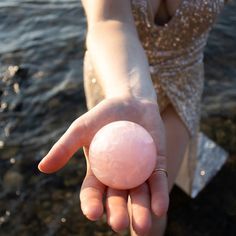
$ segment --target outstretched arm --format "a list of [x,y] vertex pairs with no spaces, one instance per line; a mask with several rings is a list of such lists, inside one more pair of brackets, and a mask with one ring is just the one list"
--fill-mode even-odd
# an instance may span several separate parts
[[124,0],[115,1],[111,0],[100,0],[96,1],[92,0],[84,0],[83,3],[86,13],[88,21],[88,30],[86,43],[94,67],[106,98],[126,96],[147,99],[156,103],[156,95],[152,84],[146,55],[137,35],[136,29],[131,10],[130,1]]
[[[156,95],[150,77],[148,63],[145,53],[139,41],[131,13],[130,2],[126,0],[83,0],[83,4],[85,8],[88,20],[88,26],[87,45],[93,65],[99,78],[101,87],[104,91],[105,99],[92,109],[74,121],[63,136],[56,142],[50,151],[43,159],[39,165],[39,169],[43,172],[48,173],[54,172],[62,168],[79,148],[84,147],[87,164],[87,172],[82,186],[80,195],[82,212],[91,220],[97,220],[103,215],[103,195],[106,194],[106,205],[107,221],[115,231],[119,231],[125,228],[129,225],[131,219],[132,226],[137,233],[142,235],[146,233],[151,225],[151,211],[159,217],[165,215],[168,208],[168,193],[167,178],[163,172],[154,172],[146,182],[134,189],[123,191],[118,190],[107,187],[100,183],[91,170],[89,160],[89,148],[92,138],[99,129],[108,123],[119,120],[129,120],[141,125],[151,134],[156,144],[157,156],[157,164],[156,168],[166,169],[165,130],[159,111],[156,99]],[[127,207],[127,199],[129,194],[131,201],[131,208],[129,214]]]

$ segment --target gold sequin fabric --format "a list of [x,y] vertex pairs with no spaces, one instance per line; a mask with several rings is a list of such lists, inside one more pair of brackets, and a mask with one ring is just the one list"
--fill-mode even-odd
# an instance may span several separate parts
[[168,23],[163,26],[156,25],[153,18],[149,0],[132,0],[131,2],[135,21],[140,39],[148,57],[153,84],[156,89],[158,97],[158,102],[163,110],[163,105],[168,104],[168,100],[174,107],[182,120],[187,127],[191,136],[195,135],[198,130],[198,126],[200,117],[200,105],[203,88],[204,78],[203,51],[207,41],[208,35],[216,19],[224,5],[224,0],[183,0],[173,16]]

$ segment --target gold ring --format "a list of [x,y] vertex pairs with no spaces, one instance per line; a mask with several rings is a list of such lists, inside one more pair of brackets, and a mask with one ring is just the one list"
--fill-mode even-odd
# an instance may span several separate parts
[[155,169],[154,169],[153,173],[156,172],[161,171],[159,172],[164,172],[167,178],[168,178],[168,174],[167,170],[166,170],[162,168],[157,168]]

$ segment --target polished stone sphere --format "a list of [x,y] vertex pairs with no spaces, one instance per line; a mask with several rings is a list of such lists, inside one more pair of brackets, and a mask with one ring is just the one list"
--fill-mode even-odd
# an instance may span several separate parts
[[101,128],[95,135],[90,145],[89,152],[89,158],[92,170],[97,179],[107,186],[117,189],[131,189],[143,183],[148,179],[155,168],[157,159],[155,144],[150,134],[141,126],[135,123],[128,121],[117,121],[108,124]]

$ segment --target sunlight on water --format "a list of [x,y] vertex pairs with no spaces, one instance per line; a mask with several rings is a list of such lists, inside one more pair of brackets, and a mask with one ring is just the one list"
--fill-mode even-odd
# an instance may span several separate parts
[[[85,41],[86,23],[80,1],[74,0],[1,0],[0,6],[0,153],[0,235],[57,235],[61,236],[78,235],[113,235],[105,223],[105,215],[100,222],[89,223],[82,214],[80,209],[79,192],[85,171],[85,163],[81,153],[71,160],[68,166],[56,174],[52,175],[44,175],[39,173],[37,166],[40,159],[44,156],[51,146],[69,126],[72,121],[86,111],[83,87],[83,55],[85,48]],[[236,0],[222,12],[210,36],[205,53],[205,65],[206,79],[202,110],[203,123],[202,129],[228,150],[233,157],[236,153],[236,52],[235,48],[236,36]],[[188,205],[190,200],[180,193],[176,209],[170,217],[170,229],[189,232],[185,235],[193,235],[187,225],[199,230],[195,235],[203,235],[202,232],[210,229],[209,225],[213,224],[210,219],[214,219],[224,223],[223,231],[230,227],[228,222],[236,215],[235,204],[235,195],[228,191],[233,188],[230,184],[235,176],[232,166],[236,163],[233,158],[226,168],[208,194],[203,195],[192,206]],[[207,210],[205,202],[215,210],[219,209],[220,213],[203,217]],[[188,222],[189,216],[196,214],[196,208],[202,215],[198,219],[185,225],[181,222]],[[214,231],[216,225],[212,225],[212,235],[218,234],[226,235],[224,231],[220,232]],[[229,204],[223,208],[219,208],[221,198]],[[217,186],[227,187],[226,191],[219,191]],[[201,231],[197,222],[206,228]],[[227,173],[231,173],[231,180],[227,179]],[[201,170],[200,175],[205,176],[205,170]],[[179,210],[178,206],[188,206]]]

